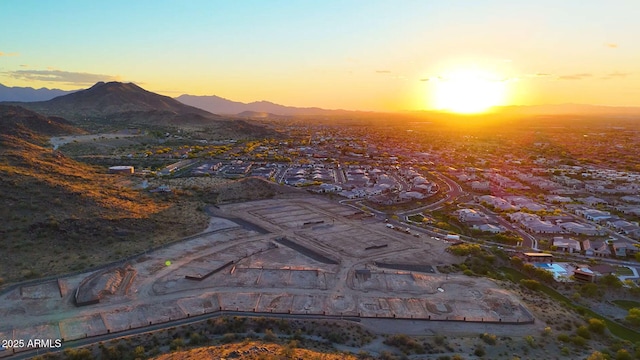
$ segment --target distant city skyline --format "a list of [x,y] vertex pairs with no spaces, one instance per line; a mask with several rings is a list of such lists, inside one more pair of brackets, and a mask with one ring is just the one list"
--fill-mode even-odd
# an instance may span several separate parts
[[7,0],[0,2],[0,20],[6,30],[0,33],[0,83],[9,86],[57,88],[67,90],[86,88],[99,81],[133,82],[149,90],[173,97],[183,94],[214,95],[241,102],[265,100],[290,106],[383,111],[447,109],[464,112],[480,111],[491,105],[528,105],[573,103],[618,106],[640,106],[640,44],[637,40],[640,28],[635,16],[640,13],[640,2],[629,0],[610,1],[471,1],[270,1],[164,1],[108,2]]

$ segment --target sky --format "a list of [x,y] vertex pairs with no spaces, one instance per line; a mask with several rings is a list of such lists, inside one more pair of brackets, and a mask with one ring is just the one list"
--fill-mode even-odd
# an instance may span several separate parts
[[544,0],[528,1],[506,0],[415,0],[232,1],[198,0],[77,1],[1,0],[0,5],[0,83],[9,86],[48,87],[68,90],[86,88],[98,81],[133,82],[148,90],[174,97],[184,94],[215,95],[241,102],[265,100],[292,106],[316,106],[331,109],[390,111],[435,109],[444,84],[458,73],[473,72],[501,86],[502,95],[495,105],[524,105],[572,103],[620,106],[640,106],[640,6],[638,0]]

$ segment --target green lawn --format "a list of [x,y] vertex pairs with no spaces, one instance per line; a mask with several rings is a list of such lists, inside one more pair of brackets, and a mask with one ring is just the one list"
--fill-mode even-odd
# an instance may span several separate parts
[[[589,317],[604,320],[610,332],[617,337],[635,343],[640,341],[640,333],[625,327],[618,323],[596,313],[589,309],[574,303],[568,298],[542,283],[540,285],[540,290],[548,295],[552,298],[569,306],[570,307],[575,309]],[[518,284],[521,279],[528,279],[530,278],[514,269],[502,267],[498,270],[502,270],[505,274],[509,274],[514,282]],[[631,302],[640,305],[639,303],[631,301],[619,300],[627,303]],[[617,301],[613,301],[617,304]]]
[[618,306],[624,309],[628,310],[632,308],[640,308],[640,302],[631,300],[613,300],[612,302]]
[[632,270],[627,267],[623,266],[617,267],[615,274],[618,276],[633,276],[634,274]]

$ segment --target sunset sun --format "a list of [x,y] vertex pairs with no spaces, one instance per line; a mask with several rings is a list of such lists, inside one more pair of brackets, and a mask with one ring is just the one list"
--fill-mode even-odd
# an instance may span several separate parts
[[437,78],[433,82],[433,93],[432,102],[435,109],[464,114],[482,113],[488,111],[492,107],[504,104],[506,96],[506,82],[498,78],[496,75],[476,70],[458,70]]

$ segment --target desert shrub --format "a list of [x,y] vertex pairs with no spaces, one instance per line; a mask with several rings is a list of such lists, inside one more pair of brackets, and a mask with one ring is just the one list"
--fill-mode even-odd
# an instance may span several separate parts
[[425,353],[423,345],[418,342],[414,339],[404,334],[397,334],[390,336],[384,340],[384,344],[396,347],[406,354],[413,352],[420,354]]
[[451,252],[453,254],[459,256],[466,256],[472,254],[476,254],[480,252],[481,251],[481,247],[477,244],[469,244],[464,243],[448,247],[447,250]]
[[496,345],[497,341],[497,339],[496,335],[487,333],[484,333],[480,335],[480,337],[486,344],[491,345]]
[[141,359],[145,358],[145,348],[142,346],[136,346],[133,351],[133,355],[134,359]]
[[180,350],[184,347],[184,343],[182,339],[181,338],[177,338],[172,340],[169,346],[171,351],[176,351]]
[[220,341],[223,343],[230,343],[235,341],[238,339],[236,334],[234,333],[227,333],[223,335]]
[[200,334],[196,332],[192,332],[189,338],[189,344],[192,345],[198,345],[202,343],[204,339],[203,338]]
[[583,347],[587,344],[588,340],[578,335],[571,337],[571,342],[577,347]]
[[600,334],[604,333],[604,332],[607,327],[605,322],[606,321],[598,319],[592,318],[588,320],[588,329],[593,332],[596,333]]
[[94,358],[90,351],[87,349],[65,349],[64,352],[66,359],[73,360],[90,360]]
[[535,348],[536,346],[537,345],[534,337],[530,335],[526,336],[525,335],[525,340],[527,343],[531,348]]
[[590,333],[588,328],[587,327],[587,326],[582,325],[576,329],[576,334],[586,339],[589,339],[590,337]]
[[527,288],[532,290],[536,290],[540,289],[540,284],[538,281],[529,279],[521,279],[519,283],[523,286]]
[[272,330],[268,329],[265,332],[264,339],[265,341],[270,342],[274,342],[277,340],[277,336],[274,334]]
[[633,356],[625,349],[621,349],[616,352],[615,360],[632,360],[633,358]]

